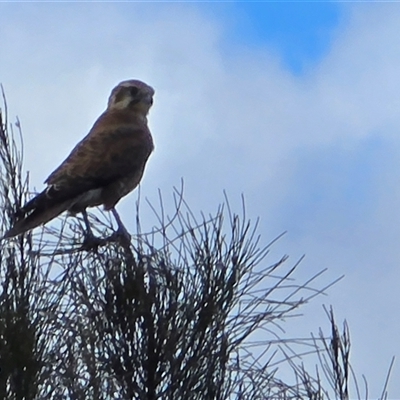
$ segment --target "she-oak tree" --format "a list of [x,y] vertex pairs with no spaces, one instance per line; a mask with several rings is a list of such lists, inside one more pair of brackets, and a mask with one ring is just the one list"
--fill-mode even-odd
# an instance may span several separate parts
[[[136,211],[137,231],[130,243],[115,240],[113,223],[101,212],[89,214],[92,230],[99,239],[92,247],[82,247],[84,221],[78,217],[61,217],[55,223],[0,243],[0,399],[72,399],[81,400],[138,399],[142,400],[231,399],[341,399],[358,398],[367,398],[366,382],[360,388],[350,365],[350,342],[347,323],[340,329],[335,322],[332,310],[326,310],[331,330],[331,335],[318,334],[304,339],[283,337],[284,319],[298,315],[299,308],[327,289],[316,284],[321,272],[300,283],[293,279],[300,263],[288,267],[287,256],[271,264],[265,262],[272,243],[262,247],[256,225],[247,220],[243,209],[240,216],[231,210],[227,198],[214,215],[196,217],[184,200],[182,190],[174,190],[175,206],[171,218],[166,215],[162,201],[158,207],[151,207],[159,223],[148,232],[141,232],[139,205]],[[22,137],[19,124],[10,125],[5,100],[0,115],[0,170],[1,228],[3,233],[14,223],[15,214],[28,198],[28,180],[22,172]],[[386,380],[380,399],[388,398]],[[306,368],[307,361],[312,356],[316,367]]]

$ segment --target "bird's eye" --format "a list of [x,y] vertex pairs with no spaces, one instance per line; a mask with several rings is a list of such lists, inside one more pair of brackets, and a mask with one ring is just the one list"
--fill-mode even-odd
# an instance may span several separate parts
[[138,93],[139,89],[136,87],[131,87],[130,89],[130,93],[132,97],[136,96]]

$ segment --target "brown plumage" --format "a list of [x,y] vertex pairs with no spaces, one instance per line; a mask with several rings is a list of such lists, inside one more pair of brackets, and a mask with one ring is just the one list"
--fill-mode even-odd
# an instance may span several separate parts
[[86,208],[101,205],[107,210],[113,210],[119,200],[134,189],[139,183],[142,177],[147,160],[153,149],[152,137],[147,125],[147,115],[153,101],[154,89],[142,82],[135,79],[122,82],[114,88],[110,95],[106,111],[99,117],[86,137],[76,146],[65,160],[46,180],[47,188],[28,202],[18,213],[20,217],[12,228],[6,232],[5,237],[12,237],[25,232],[49,221],[65,211],[78,212],[85,212]]

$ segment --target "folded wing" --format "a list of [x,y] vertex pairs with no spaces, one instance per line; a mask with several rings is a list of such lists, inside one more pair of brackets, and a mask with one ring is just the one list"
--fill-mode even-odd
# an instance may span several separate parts
[[[108,208],[112,208],[120,198],[132,190],[139,182],[147,160],[153,148],[151,136],[146,124],[140,121],[111,113],[105,113],[97,121],[90,132],[72,151],[66,159],[46,180],[48,187],[25,205],[20,212],[20,217],[12,228],[6,233],[4,237],[12,237],[49,221],[66,210],[81,211],[88,207],[104,204]],[[123,121],[122,125],[116,121]]]

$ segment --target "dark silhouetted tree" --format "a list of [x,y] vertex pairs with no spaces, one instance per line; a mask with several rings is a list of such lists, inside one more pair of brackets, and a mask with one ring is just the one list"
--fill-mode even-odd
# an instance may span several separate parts
[[[93,230],[100,239],[93,248],[82,248],[84,224],[80,217],[62,217],[44,227],[16,238],[0,241],[0,399],[168,399],[175,400],[198,399],[349,399],[349,384],[354,381],[349,359],[350,341],[346,323],[341,333],[334,319],[332,310],[327,310],[332,334],[325,336],[321,330],[317,336],[303,339],[282,337],[280,328],[287,318],[297,315],[300,307],[327,289],[317,284],[320,273],[300,283],[293,278],[300,263],[289,267],[286,256],[272,264],[265,261],[272,243],[262,247],[256,225],[247,220],[243,207],[240,216],[232,211],[227,200],[213,215],[196,217],[184,200],[182,190],[174,190],[174,215],[167,217],[163,203],[152,209],[159,223],[148,232],[142,232],[138,208],[136,212],[137,231],[129,245],[115,240],[113,224],[108,215],[97,211],[89,215]],[[8,124],[5,102],[0,117],[0,187],[2,232],[9,228],[28,196],[28,182],[22,171],[22,136],[18,124]],[[314,355],[317,369],[307,370],[303,360]],[[292,372],[293,382],[282,379],[281,370]],[[366,389],[357,387],[354,397],[363,398]],[[385,385],[381,398],[387,397]]]

